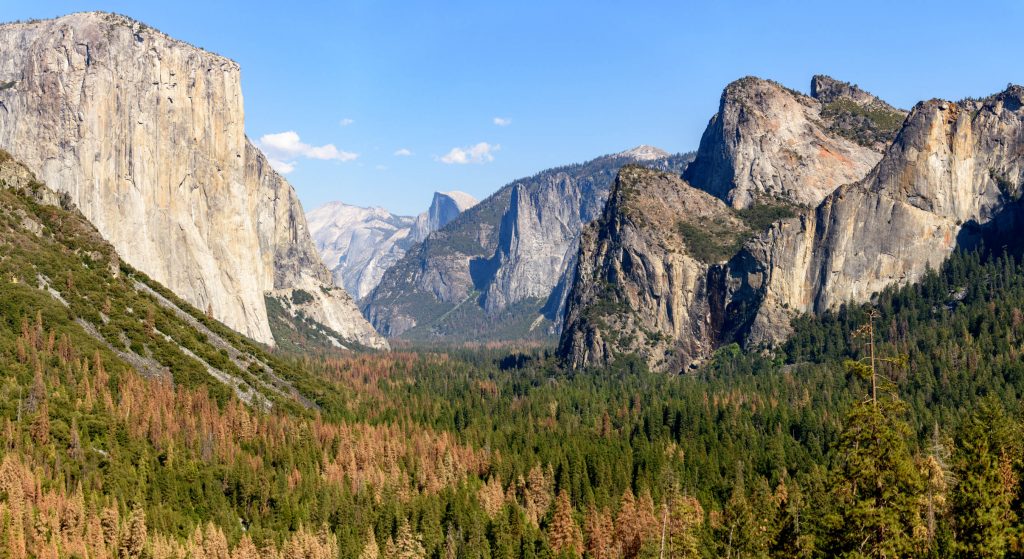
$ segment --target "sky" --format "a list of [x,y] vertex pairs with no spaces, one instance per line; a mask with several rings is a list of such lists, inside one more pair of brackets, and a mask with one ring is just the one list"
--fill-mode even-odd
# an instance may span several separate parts
[[247,132],[293,184],[307,210],[335,200],[412,215],[427,209],[434,191],[463,190],[481,199],[507,183],[542,170],[649,143],[671,152],[694,150],[726,84],[745,75],[757,75],[807,93],[812,74],[822,73],[857,84],[897,106],[908,109],[922,99],[982,97],[1024,80],[1024,61],[1019,50],[1020,23],[1024,20],[1024,1],[986,2],[983,9],[965,2],[789,2],[779,1],[635,2],[527,0],[501,2],[448,0],[437,2],[364,0],[331,2],[191,1],[156,2],[114,1],[0,0],[0,20],[54,17],[75,11],[102,10],[126,14],[170,35],[237,61],[241,67]]

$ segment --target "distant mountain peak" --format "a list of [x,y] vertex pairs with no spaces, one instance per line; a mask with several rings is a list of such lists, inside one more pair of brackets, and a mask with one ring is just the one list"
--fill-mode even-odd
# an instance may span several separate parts
[[464,211],[477,204],[478,200],[473,196],[465,192],[453,190],[453,191],[442,192],[442,191],[435,192],[435,197],[434,204],[438,203],[437,198],[441,196],[451,199],[456,205],[460,211]]
[[664,158],[669,156],[669,153],[659,148],[649,145],[643,144],[621,152],[614,155],[616,157],[627,157],[639,161],[650,161]]
[[402,257],[413,244],[423,240],[432,232],[446,225],[462,212],[477,204],[477,199],[462,191],[435,192],[429,209],[417,216],[405,216],[394,214],[382,207],[360,207],[337,201],[327,203],[307,213],[310,230],[322,259],[333,275],[335,284],[343,287],[357,299],[365,296],[376,286],[384,272]]

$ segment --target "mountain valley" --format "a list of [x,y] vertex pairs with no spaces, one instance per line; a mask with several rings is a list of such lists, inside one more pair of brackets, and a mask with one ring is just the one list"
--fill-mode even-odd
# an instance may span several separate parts
[[[815,29],[798,29],[793,10],[772,5],[769,16],[786,15],[802,51],[778,61],[760,6],[736,10],[727,29],[684,31],[705,41],[693,53],[672,42],[683,18],[666,3],[633,26],[622,11],[593,4],[565,19],[518,4],[539,21],[517,27],[509,46],[495,7],[402,6],[398,11],[372,3],[356,6],[294,5],[267,15],[255,5],[214,6],[138,11],[232,52],[243,65],[122,15],[94,11],[0,25],[0,559],[316,559],[1017,558],[1024,549],[1024,89],[1013,84],[982,98],[920,100],[906,111],[852,83],[814,74],[806,93],[752,75],[729,82],[693,125],[694,97],[725,71],[769,65],[785,78],[822,56],[852,76],[871,68],[872,88],[899,102],[936,82],[909,84],[929,53],[898,61],[890,27],[857,25],[823,7],[803,16]],[[666,138],[697,151],[672,153],[647,144],[512,180],[481,200],[457,190],[433,193],[430,207],[414,216],[334,201],[306,210],[301,201],[363,189],[424,194],[427,183],[479,192],[481,184],[521,174],[524,162]],[[962,12],[937,30],[976,67],[1013,75],[1012,59],[979,59],[968,43],[983,40]],[[952,79],[980,87],[977,75],[964,71]],[[249,140],[251,130],[292,130]],[[745,37],[743,23],[754,24],[765,36]],[[915,30],[899,19],[907,45]],[[849,49],[851,25],[861,43]]]

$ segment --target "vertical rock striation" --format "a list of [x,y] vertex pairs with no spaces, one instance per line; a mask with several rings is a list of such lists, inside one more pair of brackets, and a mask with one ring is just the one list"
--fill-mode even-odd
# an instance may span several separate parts
[[[840,161],[830,173],[820,162],[790,174],[773,163],[778,146],[822,143],[821,127],[805,128],[805,136],[793,136],[788,124],[805,112],[791,110],[793,98],[762,103],[778,112],[763,112],[755,119],[737,118],[760,131],[759,149],[737,149],[751,133],[739,128],[722,136],[718,115],[702,139],[701,154],[684,176],[713,177],[722,187],[700,186],[739,208],[694,210],[697,197],[682,183],[670,184],[668,177],[623,172],[603,216],[583,237],[560,346],[561,355],[573,366],[604,365],[627,353],[637,354],[654,369],[679,371],[707,356],[714,347],[737,341],[750,346],[773,345],[790,335],[792,318],[802,313],[827,311],[850,301],[861,303],[891,284],[916,281],[929,267],[936,268],[957,247],[975,245],[987,227],[1020,227],[1011,217],[1024,195],[1024,87],[1010,86],[1006,91],[982,100],[921,102],[902,121],[902,125],[876,166],[860,180],[839,186],[812,207],[789,206],[792,217],[764,213],[764,201],[815,193],[813,176],[848,177],[852,167]],[[842,101],[882,111],[881,102],[848,84],[816,76],[813,89],[828,104]],[[871,143],[890,136],[874,119],[859,119],[851,108],[846,119],[833,115],[844,135]],[[754,169],[766,163],[780,182],[756,183],[749,172],[717,176],[708,169]],[[745,79],[755,92],[779,94],[779,85]],[[636,199],[659,198],[646,204],[628,203],[630,191]],[[736,97],[735,83],[722,98]],[[716,156],[721,164],[707,165]]]
[[560,330],[563,305],[575,266],[578,238],[583,225],[599,216],[619,167],[633,162],[678,173],[690,158],[686,155],[673,155],[646,145],[627,151],[597,158],[585,163],[546,170],[503,187],[410,250],[396,265],[386,272],[377,288],[364,300],[364,313],[379,330],[387,335],[419,339],[500,340],[527,338],[549,338]]
[[713,220],[729,230],[743,230],[744,224],[723,202],[669,174],[632,166],[621,169],[602,216],[583,230],[574,283],[568,297],[564,328],[559,349],[572,367],[603,366],[626,354],[635,354],[657,370],[680,370],[710,352],[717,335],[712,305],[713,293],[708,287],[709,272],[721,266],[716,262],[708,261],[688,246],[679,223],[696,224]]
[[[330,274],[319,261],[295,192],[246,138],[239,68],[235,62],[173,39],[124,16],[94,12],[74,14],[51,20],[0,25],[0,125],[0,146],[19,157],[52,188],[67,194],[127,262],[233,328],[261,342],[273,344],[264,299],[266,293],[294,288],[313,290],[330,285]],[[384,347],[384,343],[360,317],[353,303],[344,293],[324,294],[321,302],[332,329],[349,332],[362,345]]]
[[753,267],[736,274],[737,292],[748,291],[760,301],[747,338],[753,343],[777,341],[789,333],[789,317],[799,312],[822,312],[849,301],[863,301],[892,283],[912,282],[920,278],[928,267],[936,268],[960,244],[972,244],[979,233],[979,225],[991,222],[1011,203],[1020,199],[1024,172],[1024,87],[1012,86],[1003,92],[980,101],[953,102],[933,100],[917,104],[880,163],[864,180],[838,189],[813,210],[781,223],[745,248]]

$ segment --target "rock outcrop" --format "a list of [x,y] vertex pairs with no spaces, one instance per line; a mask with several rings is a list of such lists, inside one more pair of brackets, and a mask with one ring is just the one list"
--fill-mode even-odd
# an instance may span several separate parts
[[408,249],[434,231],[446,225],[461,213],[478,202],[470,194],[454,192],[435,193],[429,210],[415,217],[396,215],[381,207],[364,208],[333,201],[307,213],[310,231],[324,263],[332,272],[335,284],[341,286],[357,300],[366,296],[376,287],[385,271],[399,261]]
[[811,89],[811,96],[822,104],[821,113],[822,121],[830,132],[846,138],[866,147],[881,152],[893,141],[908,113],[893,107],[877,97],[849,83],[839,81],[827,76],[817,75],[812,78]]
[[505,186],[408,251],[401,261],[385,273],[379,285],[364,301],[364,313],[383,334],[417,339],[492,340],[553,337],[559,331],[564,299],[573,272],[578,237],[583,225],[595,219],[600,213],[619,167],[640,161],[647,166],[680,172],[690,156],[671,156],[648,145],[600,158],[585,163],[548,170]]
[[[310,290],[330,285],[331,277],[315,251],[300,204],[291,186],[271,169],[265,157],[246,139],[239,67],[235,62],[173,39],[138,22],[111,13],[77,13],[57,19],[0,25],[0,47],[6,55],[0,62],[0,145],[24,162],[53,189],[66,194],[127,262],[236,330],[262,342],[273,344],[264,299],[266,293],[294,288]],[[365,346],[385,347],[386,343],[362,319],[352,301],[341,291],[325,301],[332,330],[351,332],[354,340]]]
[[704,260],[689,246],[681,224],[697,226],[705,222],[717,222],[723,229],[739,231],[746,227],[736,214],[720,200],[687,184],[676,176],[631,165],[621,170],[601,218],[585,228],[581,238],[575,281],[569,295],[560,351],[574,367],[605,365],[626,354],[636,354],[656,370],[679,370],[709,353],[717,336],[711,305],[716,294],[708,288],[709,271],[719,265]]
[[[766,212],[764,204],[729,212],[742,221],[747,232],[722,241],[738,225],[720,214],[691,221],[694,196],[680,182],[667,187],[667,178],[624,172],[619,184],[662,200],[642,206],[624,203],[614,195],[602,218],[581,242],[577,279],[570,297],[560,349],[567,362],[576,366],[603,365],[626,353],[636,353],[654,369],[680,371],[706,357],[715,346],[736,341],[751,347],[776,344],[789,336],[791,319],[802,313],[821,313],[848,302],[864,302],[889,285],[917,281],[929,267],[936,269],[957,246],[975,246],[983,231],[993,223],[1014,223],[1002,218],[1020,203],[1024,188],[1024,87],[1014,86],[987,99],[956,102],[934,100],[920,103],[912,110],[878,164],[861,180],[838,187],[813,208],[780,206],[793,217]],[[676,215],[676,230],[660,245],[652,231],[667,231]],[[864,95],[845,90],[840,93],[855,102]],[[778,145],[777,138],[762,138],[762,145]],[[782,182],[781,192],[792,191]],[[816,92],[823,94],[816,77]]]
[[[712,118],[701,139],[696,158],[684,173],[684,178],[694,186],[722,199],[735,208],[746,208],[760,202],[784,201],[798,205],[815,206],[838,186],[862,179],[881,157],[881,153],[861,145],[833,131],[822,113],[825,106],[821,101],[786,88],[775,82],[748,77],[729,84],[722,94],[718,112]],[[834,97],[845,99],[843,92],[835,91]]]
[[476,205],[479,201],[469,194],[458,191],[451,191],[447,192],[435,192],[431,204],[426,212],[419,214],[409,237],[415,242],[421,242],[431,233],[442,228],[459,216],[463,212]]
[[732,289],[738,298],[752,297],[759,304],[746,335],[749,343],[777,341],[789,333],[789,318],[795,313],[825,311],[848,301],[864,301],[889,284],[917,281],[929,266],[935,269],[960,244],[970,244],[980,225],[992,221],[1009,203],[1020,199],[1024,175],[1024,88],[1012,85],[1006,91],[980,101],[953,102],[933,100],[916,105],[881,162],[863,181],[837,189],[818,206],[799,217],[781,222],[746,247],[744,258],[751,265],[738,268]]

